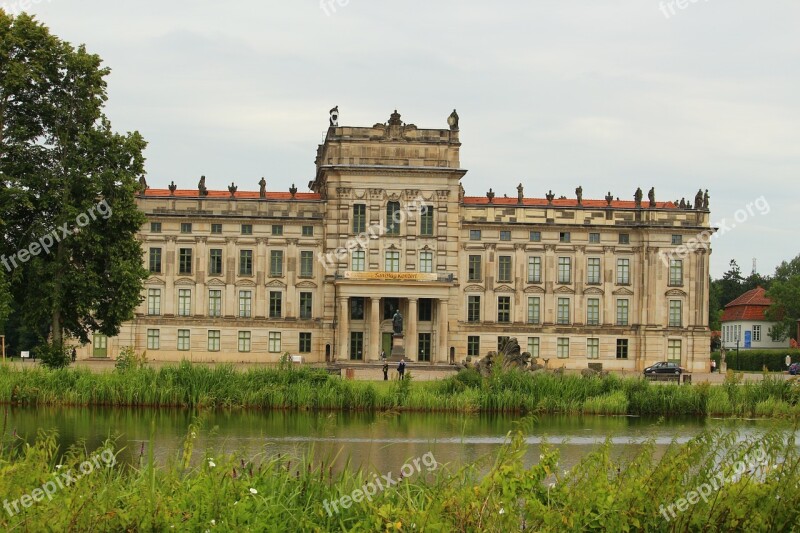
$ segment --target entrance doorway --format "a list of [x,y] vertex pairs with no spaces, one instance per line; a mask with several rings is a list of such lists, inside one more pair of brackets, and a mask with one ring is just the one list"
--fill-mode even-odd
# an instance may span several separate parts
[[93,357],[103,358],[107,358],[107,336],[100,334],[93,334]]
[[382,333],[382,339],[381,346],[387,358],[391,357],[392,347],[392,343],[393,333]]
[[351,332],[350,341],[350,360],[363,360],[364,335],[363,332]]

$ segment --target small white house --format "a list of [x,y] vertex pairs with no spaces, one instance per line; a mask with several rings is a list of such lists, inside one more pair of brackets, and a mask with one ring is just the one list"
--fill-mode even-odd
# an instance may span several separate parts
[[789,347],[789,338],[780,341],[773,341],[770,335],[770,330],[774,323],[767,320],[764,312],[773,304],[770,299],[765,296],[765,289],[759,287],[747,292],[726,305],[721,321],[721,346],[728,350],[737,348],[737,343],[739,349],[777,349]]

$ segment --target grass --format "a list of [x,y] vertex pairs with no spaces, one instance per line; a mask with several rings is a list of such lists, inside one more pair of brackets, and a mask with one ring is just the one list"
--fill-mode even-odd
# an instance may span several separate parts
[[32,406],[47,405],[83,406],[214,408],[236,408],[381,411],[392,410],[523,413],[528,412],[616,415],[679,415],[796,418],[800,416],[800,382],[768,377],[760,382],[742,382],[732,373],[722,386],[654,384],[640,378],[594,377],[496,370],[486,379],[469,369],[437,382],[415,382],[409,374],[402,382],[364,382],[343,380],[316,369],[291,367],[235,371],[232,366],[220,365],[212,368],[184,363],[178,366],[155,369],[141,367],[96,375],[85,369],[60,369],[0,367],[0,403]]
[[[524,466],[526,422],[513,431],[497,453],[467,465],[442,465],[427,461],[417,474],[385,489],[328,514],[324,504],[355,493],[386,472],[370,472],[350,466],[335,474],[330,461],[309,455],[298,458],[276,456],[208,455],[192,458],[199,429],[191,427],[181,452],[159,468],[144,450],[131,463],[100,467],[71,484],[15,513],[0,512],[0,529],[8,531],[37,531],[42,530],[103,531],[471,531],[789,531],[800,521],[800,460],[796,441],[780,432],[746,436],[718,431],[705,433],[682,445],[672,444],[664,454],[656,454],[653,442],[646,443],[634,457],[619,461],[610,444],[599,446],[568,472],[560,469],[558,451],[545,445],[536,465]],[[18,441],[0,449],[0,493],[11,503],[70,469],[77,473],[85,460],[104,453],[110,442],[92,453],[77,446],[60,452],[55,434],[42,432],[32,446]],[[596,400],[597,408],[616,410],[623,398],[618,390]],[[706,486],[704,499],[689,495]],[[712,491],[712,480],[725,480]]]

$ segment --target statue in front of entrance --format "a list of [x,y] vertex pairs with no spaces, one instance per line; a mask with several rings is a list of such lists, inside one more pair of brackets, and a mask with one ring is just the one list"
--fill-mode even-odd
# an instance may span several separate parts
[[403,319],[399,310],[400,309],[396,310],[392,320],[393,320],[393,330],[395,334],[401,334],[403,329]]

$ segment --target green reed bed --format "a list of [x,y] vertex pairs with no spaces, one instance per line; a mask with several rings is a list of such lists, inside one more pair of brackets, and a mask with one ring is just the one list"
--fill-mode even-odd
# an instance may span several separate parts
[[[431,453],[416,473],[400,481],[401,464],[384,473],[348,465],[335,472],[335,458],[273,456],[196,452],[194,446],[200,430],[191,426],[182,450],[161,467],[156,465],[149,445],[129,462],[113,464],[113,442],[91,452],[78,447],[59,451],[55,434],[42,432],[33,446],[7,437],[0,448],[0,491],[9,507],[0,512],[0,531],[70,530],[75,531],[458,531],[783,531],[793,530],[800,519],[800,459],[793,433],[772,432],[748,436],[720,431],[703,433],[685,444],[673,444],[663,453],[656,453],[654,442],[646,442],[634,457],[620,460],[610,444],[600,445],[568,472],[559,467],[559,451],[544,444],[532,466],[526,464],[525,428],[532,429],[528,420],[509,433],[507,441],[496,453],[469,464],[439,464]],[[80,472],[83,462],[98,456],[110,458],[73,483],[23,506],[20,499],[67,471]],[[378,491],[373,481],[391,471],[399,482]],[[619,390],[603,398],[598,405],[615,409],[622,398]],[[355,495],[371,482],[376,489],[369,499]],[[335,512],[330,502],[340,501]],[[338,499],[349,496],[346,506]]]
[[146,367],[96,374],[84,369],[49,370],[39,367],[19,370],[0,366],[0,402],[21,405],[98,405],[136,407],[237,408],[339,410],[395,410],[522,413],[528,412],[617,415],[680,415],[793,418],[800,416],[800,382],[766,376],[763,381],[743,383],[732,373],[722,386],[652,383],[640,378],[598,377],[496,370],[486,379],[473,370],[464,370],[446,379],[434,382],[416,382],[408,375],[404,381],[368,382],[343,380],[318,369],[288,367],[237,371],[232,366],[220,365],[212,368],[184,363],[156,370]]

